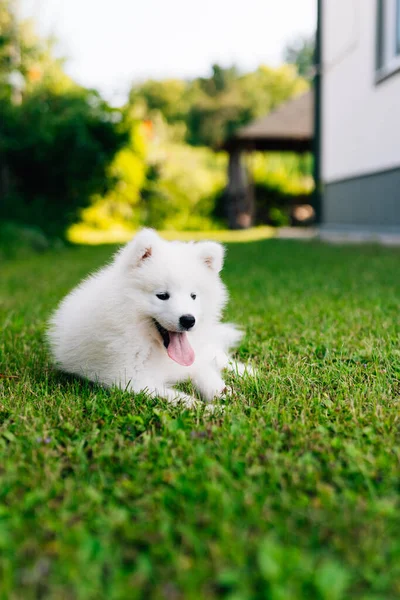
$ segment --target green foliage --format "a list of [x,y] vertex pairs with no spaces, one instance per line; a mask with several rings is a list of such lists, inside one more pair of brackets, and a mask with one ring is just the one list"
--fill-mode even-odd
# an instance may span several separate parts
[[112,190],[102,197],[96,196],[92,197],[92,205],[81,213],[82,221],[70,228],[70,239],[89,239],[92,229],[103,230],[109,229],[119,234],[128,228],[132,231],[140,225],[172,230],[192,230],[213,229],[219,226],[212,218],[215,197],[222,189],[226,183],[226,157],[207,148],[194,148],[182,142],[179,128],[167,125],[159,114],[152,127],[151,139],[146,139],[143,125],[134,124],[133,129],[136,133],[128,149],[124,148],[116,157],[109,172],[116,178]]
[[243,360],[253,360],[258,370],[256,379],[227,379],[234,392],[226,398],[224,414],[192,413],[145,396],[104,389],[52,370],[43,340],[45,321],[63,295],[88,273],[108,261],[115,248],[71,248],[1,265],[0,287],[0,531],[0,594],[1,598],[102,600],[157,599],[366,600],[394,599],[400,597],[399,402],[400,362],[399,344],[400,250],[374,246],[339,246],[278,240],[229,245],[224,278],[232,295],[226,318],[239,322],[247,333],[237,355]]
[[313,76],[315,41],[315,36],[310,37],[300,37],[287,45],[284,51],[284,59],[288,64],[292,64],[296,66],[300,76],[305,78],[311,80]]
[[[153,172],[153,177],[149,182],[144,194],[145,211],[143,224],[157,228],[177,230],[190,230],[213,229],[216,225],[211,219],[215,195],[222,189],[226,182],[226,157],[216,155],[210,150],[206,148],[193,148],[187,145],[170,142],[166,142],[158,151],[154,157],[155,165]],[[157,160],[160,155],[168,155],[168,160]]]
[[65,74],[62,69],[62,61],[53,57],[51,40],[43,39],[37,36],[32,22],[18,20],[12,0],[0,0],[0,98],[12,99],[13,93],[13,82],[16,82],[18,88],[25,93],[31,91],[41,84],[61,92],[60,87],[70,87],[73,83]]
[[0,123],[0,151],[4,158],[13,184],[12,191],[7,194],[1,208],[3,215],[10,219],[39,226],[50,235],[62,235],[67,224],[75,218],[78,209],[88,203],[91,195],[100,190],[106,190],[110,183],[106,177],[106,170],[116,151],[126,142],[128,136],[115,125],[115,114],[95,92],[77,88],[59,95],[51,90],[41,89],[25,97],[21,105],[14,106],[3,103],[0,109],[3,117]]
[[177,121],[184,120],[187,111],[189,107],[189,87],[187,83],[181,80],[170,79],[160,81],[148,80],[140,86],[132,88],[129,98],[129,104],[141,107],[143,112],[141,116],[153,116],[155,111],[159,111],[168,122],[172,123]]
[[299,155],[287,153],[283,154],[276,154],[254,153],[250,160],[250,169],[254,183],[254,191],[256,207],[255,224],[264,223],[276,226],[290,225],[292,209],[295,204],[310,204],[314,184],[312,176],[312,158],[311,154]]
[[140,110],[142,116],[152,117],[155,110],[160,111],[168,123],[184,122],[186,129],[186,140],[190,145],[215,147],[234,132],[237,127],[267,113],[289,98],[306,90],[308,85],[304,79],[298,77],[296,69],[287,64],[275,69],[263,65],[252,73],[240,74],[235,67],[225,69],[214,64],[210,78],[199,78],[189,82],[179,82],[175,80],[166,80],[158,82],[150,81],[138,86],[133,87],[130,96],[130,102]]
[[312,154],[306,154],[300,155],[293,153],[269,153],[253,152],[249,158],[249,169],[256,184],[264,184],[281,189],[282,192],[294,195],[301,195],[311,191],[313,185],[312,178]]
[[[76,218],[78,209],[88,204],[91,196],[96,193],[105,193],[113,183],[113,174],[108,174],[107,169],[116,152],[127,142],[128,135],[118,123],[120,115],[106,104],[96,92],[79,87],[63,72],[61,63],[53,58],[50,43],[37,37],[30,23],[18,22],[13,11],[13,3],[6,0],[0,0],[0,154],[2,159],[0,179],[0,218],[37,227],[50,236],[62,236],[68,224]],[[15,85],[15,76],[19,76],[19,85]]]
[[33,253],[46,251],[50,248],[50,244],[48,240],[40,229],[33,227],[21,226],[11,222],[0,222],[0,260],[18,257],[26,257]]
[[142,223],[141,191],[145,184],[147,167],[145,162],[146,150],[145,139],[140,123],[127,119],[123,126],[129,130],[129,141],[115,156],[113,161],[107,170],[107,178],[114,183],[104,195],[96,194],[92,196],[90,206],[81,211],[81,217],[84,224],[99,229],[107,229],[113,226],[123,225],[128,223],[133,227],[137,227]]
[[[297,204],[310,204],[314,184],[312,176],[312,158],[310,154],[300,155],[288,153],[267,153],[255,152],[248,155],[246,163],[246,167],[253,183],[253,190],[255,205],[254,225],[265,224],[276,226],[291,225],[293,208]],[[226,195],[223,191],[215,196],[213,215],[226,224]]]

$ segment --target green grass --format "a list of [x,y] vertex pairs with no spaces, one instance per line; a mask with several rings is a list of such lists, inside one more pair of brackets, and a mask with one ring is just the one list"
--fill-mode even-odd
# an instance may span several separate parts
[[254,360],[260,372],[256,379],[234,384],[235,392],[222,416],[191,413],[146,398],[102,389],[51,370],[43,340],[45,321],[60,298],[86,273],[102,264],[111,255],[112,247],[77,247],[0,265],[1,311],[1,374],[8,376],[0,381],[0,599],[209,599],[250,600],[349,599],[386,600],[400,597],[400,318],[400,250],[369,246],[333,247],[314,242],[266,241],[230,245],[224,277],[233,296],[226,316],[244,325],[247,334],[238,352],[242,360]]

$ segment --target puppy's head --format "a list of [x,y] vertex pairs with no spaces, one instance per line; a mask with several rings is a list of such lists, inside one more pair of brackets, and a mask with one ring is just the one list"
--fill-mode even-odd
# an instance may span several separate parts
[[117,258],[121,274],[125,279],[125,288],[133,303],[132,310],[149,321],[156,332],[159,340],[166,348],[170,358],[183,365],[190,365],[194,360],[194,354],[190,344],[191,335],[196,329],[206,325],[209,327],[217,323],[226,300],[226,290],[220,279],[219,274],[223,266],[224,250],[220,244],[213,242],[185,243],[164,241],[152,229],[144,229],[125,247]]

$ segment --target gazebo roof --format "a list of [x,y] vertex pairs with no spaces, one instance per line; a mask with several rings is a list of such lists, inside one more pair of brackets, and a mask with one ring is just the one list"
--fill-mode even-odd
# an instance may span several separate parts
[[314,95],[312,89],[304,94],[285,103],[264,117],[260,118],[245,126],[238,129],[232,137],[225,141],[221,148],[229,151],[236,150],[290,151],[297,152],[306,152],[312,150],[314,130]]

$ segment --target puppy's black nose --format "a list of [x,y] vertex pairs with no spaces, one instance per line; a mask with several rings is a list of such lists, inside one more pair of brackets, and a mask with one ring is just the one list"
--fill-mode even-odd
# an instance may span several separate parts
[[183,328],[188,330],[194,326],[195,322],[195,317],[189,314],[185,315],[182,315],[179,320],[180,324]]

